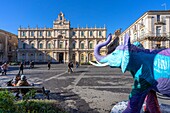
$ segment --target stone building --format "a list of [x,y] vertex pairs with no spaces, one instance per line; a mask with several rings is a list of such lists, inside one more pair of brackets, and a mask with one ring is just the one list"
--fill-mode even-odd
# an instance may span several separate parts
[[132,24],[125,30],[123,31],[119,37],[119,44],[123,44],[124,39],[124,35],[127,33],[129,34],[131,38],[131,42],[133,43],[133,42],[137,41],[141,42],[146,49],[161,48],[169,48],[170,46],[170,40],[169,42],[170,36],[170,10],[160,10],[156,11],[149,11],[145,13],[140,17]]
[[[69,62],[70,60],[75,61],[77,61],[81,63],[86,63],[86,62],[95,60],[93,51],[96,44],[100,42],[105,41],[106,37],[106,29],[105,27],[101,28],[95,28],[97,27],[92,28],[88,28],[88,27],[83,28],[77,27],[79,28],[71,28],[70,23],[70,21],[66,20],[63,13],[61,12],[60,12],[57,19],[53,22],[53,28],[45,28],[47,27],[41,28],[37,28],[39,27],[33,28],[29,28],[31,27],[25,28],[21,28],[21,26],[18,30],[18,61],[28,61],[41,62],[41,63],[50,61],[53,62]],[[107,47],[105,47],[101,49],[101,54],[105,54],[107,53],[106,48]]]
[[14,34],[0,29],[0,63],[7,62],[13,62],[17,61],[17,48],[18,44],[17,35]]

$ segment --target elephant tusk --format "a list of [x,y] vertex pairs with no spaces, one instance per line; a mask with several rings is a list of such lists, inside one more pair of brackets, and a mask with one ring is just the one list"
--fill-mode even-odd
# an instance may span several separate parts
[[102,67],[110,65],[107,63],[102,64],[97,61],[96,62],[98,63],[94,63],[90,61],[89,62],[89,63],[95,66]]
[[96,60],[97,64],[106,66],[110,64],[107,63],[101,63]]
[[101,63],[96,60],[97,64],[101,64]]

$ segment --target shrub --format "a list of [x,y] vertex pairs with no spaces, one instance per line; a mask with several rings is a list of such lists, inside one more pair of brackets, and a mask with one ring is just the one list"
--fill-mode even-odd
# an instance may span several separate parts
[[24,98],[23,96],[24,100],[17,101],[12,93],[10,93],[7,91],[0,91],[0,113],[66,113],[66,112],[58,107],[58,105],[57,101],[53,100],[30,100],[30,97],[28,96],[34,96],[34,91],[29,92]]
[[12,94],[7,91],[1,91],[0,94],[0,113],[15,113],[15,109],[17,108],[15,104],[14,105],[15,101],[15,98]]

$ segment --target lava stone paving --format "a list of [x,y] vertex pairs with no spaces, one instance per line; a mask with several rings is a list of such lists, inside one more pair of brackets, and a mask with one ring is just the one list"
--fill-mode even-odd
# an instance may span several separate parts
[[[59,101],[60,102],[60,106],[67,110],[70,113],[109,113],[114,105],[119,102],[124,100],[128,100],[129,93],[130,93],[133,82],[132,76],[127,72],[123,74],[122,73],[120,69],[116,69],[108,67],[95,67],[91,65],[82,65],[78,68],[75,68],[73,73],[68,74],[67,69],[67,64],[52,64],[50,70],[48,70],[47,65],[43,64],[45,65],[35,65],[35,68],[31,69],[28,68],[30,67],[25,67],[24,72],[29,82],[29,83],[40,84],[51,91],[50,95],[50,99],[55,99]],[[18,66],[10,66],[6,76],[0,76],[0,86],[5,85],[6,82],[14,77],[18,72]],[[168,100],[163,99],[159,99],[159,101],[163,103],[170,104]]]

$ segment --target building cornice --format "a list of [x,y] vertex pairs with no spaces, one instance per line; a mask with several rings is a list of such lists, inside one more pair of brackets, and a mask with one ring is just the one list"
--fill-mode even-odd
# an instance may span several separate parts
[[[127,30],[128,30],[137,23],[143,18],[147,15],[152,15],[159,14],[159,12],[162,16],[162,14],[166,15],[164,14],[170,14],[170,10],[152,10],[148,11],[141,15],[143,16],[140,17],[127,28],[119,35],[121,35],[127,32]],[[148,16],[148,18],[153,18],[153,16]]]
[[2,32],[8,35],[16,36],[17,37],[19,35],[16,35],[10,32],[0,29],[0,32]]

